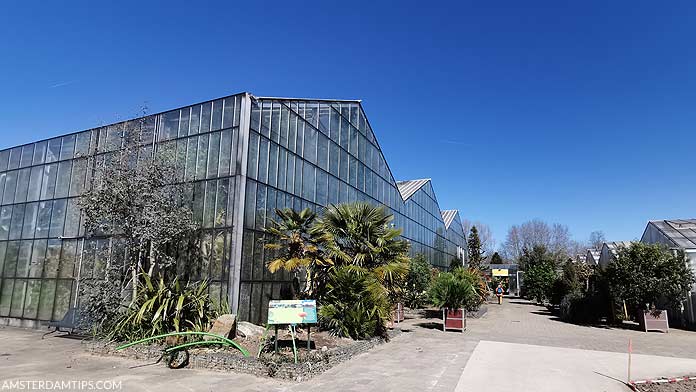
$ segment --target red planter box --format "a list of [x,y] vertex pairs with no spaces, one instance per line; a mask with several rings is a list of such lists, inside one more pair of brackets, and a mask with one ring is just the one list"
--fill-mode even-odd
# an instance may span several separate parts
[[466,328],[466,315],[464,310],[460,308],[461,309],[443,309],[443,331],[446,331],[448,329],[454,329],[459,330],[463,332]]

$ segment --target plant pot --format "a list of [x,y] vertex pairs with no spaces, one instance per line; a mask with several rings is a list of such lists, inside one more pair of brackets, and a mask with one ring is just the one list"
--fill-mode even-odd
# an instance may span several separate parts
[[443,308],[443,331],[446,331],[448,329],[461,330],[459,331],[464,332],[466,328],[466,312],[461,308],[455,309]]

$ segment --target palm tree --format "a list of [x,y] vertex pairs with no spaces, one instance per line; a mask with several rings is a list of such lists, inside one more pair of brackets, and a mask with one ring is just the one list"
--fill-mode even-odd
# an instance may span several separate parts
[[322,219],[318,220],[317,228],[321,231],[327,256],[335,262],[336,266],[343,266],[360,275],[371,274],[383,285],[393,299],[399,295],[409,269],[409,242],[400,238],[401,230],[393,227],[393,216],[386,213],[383,207],[360,202],[337,205],[332,205],[327,208]]
[[315,226],[316,214],[308,208],[298,212],[288,208],[275,210],[280,220],[272,222],[264,231],[269,235],[264,248],[277,251],[278,257],[270,261],[266,266],[272,274],[282,269],[292,273],[296,280],[298,272],[304,268],[306,275],[306,286],[303,294],[310,297],[316,294],[317,282],[333,264],[331,260],[325,257],[322,248],[323,235]]

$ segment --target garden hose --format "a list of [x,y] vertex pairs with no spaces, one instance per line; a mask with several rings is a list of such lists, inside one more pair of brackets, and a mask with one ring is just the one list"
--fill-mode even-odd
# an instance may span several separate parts
[[[172,333],[162,334],[142,339],[132,342],[116,347],[117,351],[139,344],[153,340],[163,338],[170,336],[188,335],[209,336],[215,337],[216,339],[220,339],[216,343],[235,347],[237,349],[245,356],[250,356],[247,350],[234,341],[220,336],[215,334],[204,332],[174,332]],[[209,343],[193,342],[191,343],[207,344]],[[167,349],[170,352],[174,350]]]

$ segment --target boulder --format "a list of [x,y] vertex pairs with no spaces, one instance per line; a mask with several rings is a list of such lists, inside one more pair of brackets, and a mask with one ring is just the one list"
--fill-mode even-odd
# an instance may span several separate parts
[[237,323],[236,330],[237,335],[244,337],[248,337],[261,336],[265,332],[265,328],[248,322],[243,321]]
[[[233,338],[236,321],[236,315],[232,314],[223,314],[216,319],[212,327],[208,332],[225,338]],[[204,340],[208,341],[217,339],[215,337],[206,335],[204,336]]]

